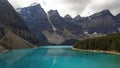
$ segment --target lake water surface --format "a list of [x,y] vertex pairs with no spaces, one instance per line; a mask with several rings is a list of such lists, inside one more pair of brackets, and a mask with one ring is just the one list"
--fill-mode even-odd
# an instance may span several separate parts
[[0,54],[0,68],[120,68],[120,56],[118,55],[117,55],[102,53],[87,52],[81,51],[77,51],[70,49],[73,47],[71,46],[44,46],[39,48],[33,49],[25,49],[13,50],[6,53]]

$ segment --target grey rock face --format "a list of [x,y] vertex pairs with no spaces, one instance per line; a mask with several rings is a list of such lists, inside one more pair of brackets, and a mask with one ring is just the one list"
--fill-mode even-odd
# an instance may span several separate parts
[[94,14],[88,17],[84,18],[84,20],[82,20],[78,23],[83,27],[84,31],[86,31],[90,33],[94,33],[95,32],[105,34],[110,34],[114,32],[118,32],[118,28],[116,26],[116,22],[113,15],[108,11],[110,10],[104,10],[104,11]]
[[42,32],[44,31],[53,32],[52,27],[48,20],[47,14],[45,12],[41,7],[40,4],[34,4],[36,5],[31,5],[28,7],[27,7],[20,9],[21,8],[17,9],[19,14],[20,14],[20,16],[24,19],[26,23],[29,27],[33,34],[34,33],[39,39],[39,40],[44,42],[47,43],[47,39],[46,38],[43,34]]
[[[19,16],[15,10],[10,4],[7,0],[0,0],[0,45],[2,48],[9,49],[17,48],[21,48],[22,47],[20,45],[25,44],[24,45],[22,48],[25,48],[33,47],[35,46],[31,44],[38,44],[38,40],[30,31],[28,27],[25,23],[23,19]],[[19,41],[20,42],[15,42],[15,41]],[[12,45],[14,46],[16,47],[12,47]],[[17,40],[14,39],[16,38]],[[20,44],[18,45],[16,44]]]

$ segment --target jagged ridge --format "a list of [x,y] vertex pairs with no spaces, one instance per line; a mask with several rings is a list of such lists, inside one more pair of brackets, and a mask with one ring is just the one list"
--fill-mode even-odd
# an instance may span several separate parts
[[[42,32],[42,33],[47,40],[48,42],[53,43],[54,43],[54,40],[59,41],[60,41],[61,38],[64,38],[64,41],[60,42],[59,43],[59,44],[66,41],[74,39],[79,40],[83,40],[89,38],[103,36],[109,34],[116,33],[114,32],[119,32],[120,28],[120,23],[119,25],[120,20],[119,15],[115,16],[112,15],[109,10],[104,10],[100,12],[94,14],[88,17],[82,17],[79,15],[78,15],[74,18],[72,18],[68,13],[65,17],[61,17],[57,10],[51,10],[47,13],[46,14],[42,7],[40,5],[38,8],[34,8],[30,6],[29,7],[23,8],[22,7],[20,12],[19,10],[20,16],[24,18],[25,21],[27,17],[27,22],[29,22],[29,21],[32,23],[28,25],[32,25],[36,26],[31,28],[35,30],[36,30],[36,27],[37,29],[39,25],[43,25],[42,24],[38,24],[37,27],[33,22],[39,21],[38,20],[31,22],[30,19],[33,19],[34,17],[40,19],[38,16],[44,16],[48,15],[49,17],[49,19],[45,18],[43,20],[42,18],[40,22],[37,23],[44,22],[46,20],[48,20],[47,24],[51,25],[51,27],[50,26],[46,25],[45,25],[44,29],[45,27],[46,29],[43,30],[41,26],[40,29],[38,31]],[[26,14],[28,13],[23,13],[23,9],[28,9],[28,8],[39,10],[43,10],[38,12],[40,12],[44,14],[45,15],[39,15],[39,13],[37,17],[34,16],[35,12],[33,11],[29,11],[32,12],[33,16],[33,17],[29,18],[28,16],[32,14],[29,14],[26,16],[22,14]],[[50,41],[49,40],[48,34],[51,38],[53,38],[52,42]],[[55,38],[54,36],[59,36],[59,38]],[[34,5],[34,7],[37,6],[39,5]],[[54,25],[54,29],[52,29],[52,28]],[[49,27],[50,27],[50,29],[47,28]],[[55,44],[57,44],[56,42]]]

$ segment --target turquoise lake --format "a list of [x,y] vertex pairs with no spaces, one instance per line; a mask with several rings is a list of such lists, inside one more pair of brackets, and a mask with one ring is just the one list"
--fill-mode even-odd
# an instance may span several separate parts
[[120,56],[118,55],[109,54],[105,53],[96,53],[92,52],[78,51],[72,50],[72,46],[45,46],[41,47],[33,49],[26,49],[12,50],[8,52],[0,54],[0,68],[120,68]]

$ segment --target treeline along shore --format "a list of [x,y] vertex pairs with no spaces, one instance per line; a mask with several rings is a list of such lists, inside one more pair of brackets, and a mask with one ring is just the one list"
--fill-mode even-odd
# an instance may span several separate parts
[[75,48],[73,49],[84,50],[88,50],[92,51],[90,50],[97,51],[105,51],[113,53],[120,53],[120,33],[116,33],[111,35],[100,37],[87,39],[82,41],[76,42],[78,43],[75,43],[73,47]]

